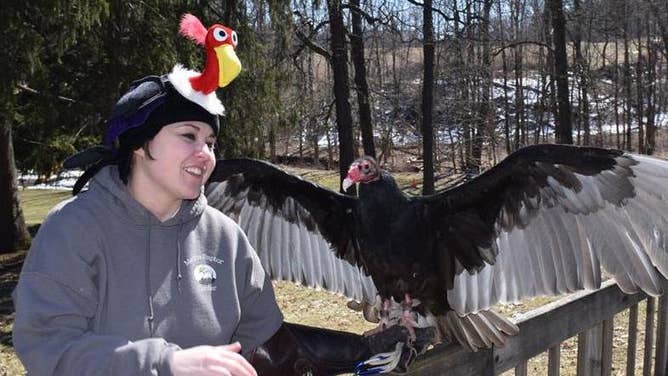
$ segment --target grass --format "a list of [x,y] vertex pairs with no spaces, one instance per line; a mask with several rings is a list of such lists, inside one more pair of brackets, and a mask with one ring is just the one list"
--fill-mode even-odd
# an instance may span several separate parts
[[[0,255],[0,376],[20,375],[25,373],[23,366],[16,356],[12,344],[11,332],[14,319],[14,311],[10,295],[17,281],[25,251],[21,251],[16,253]],[[46,190],[24,189],[20,193],[22,208],[27,226],[34,226],[40,224],[51,208],[59,202],[72,196],[70,190]]]
[[[347,298],[332,293],[305,288],[290,282],[273,282],[277,301],[287,321],[326,328],[361,333],[375,326],[365,321],[360,314],[346,308]],[[19,252],[14,254],[0,255],[0,376],[19,375],[25,372],[12,347],[11,332],[14,316],[10,294],[18,278],[23,257],[26,252]],[[39,224],[51,208],[59,202],[70,197],[70,191],[46,190],[22,190],[20,193],[26,222],[30,225]],[[613,375],[623,374],[626,362],[626,341],[628,334],[628,310],[617,315],[614,322],[613,363]],[[575,375],[577,354],[577,338],[572,338],[561,344],[561,375]],[[331,171],[316,171],[293,168],[288,168],[292,172],[299,173],[307,179],[329,187],[338,187],[338,173]],[[512,305],[494,307],[498,311],[508,317],[527,312],[556,298],[537,298]],[[644,302],[639,306],[638,339],[638,350],[636,354],[636,369],[641,371],[643,353],[645,306]],[[530,360],[528,366],[528,375],[547,375],[547,355],[543,354]],[[398,185],[410,188],[415,180],[420,181],[419,174],[398,173]],[[512,370],[503,375],[513,375]],[[411,193],[418,193],[416,187]]]
[[22,189],[20,193],[21,202],[24,215],[27,225],[35,225],[41,223],[51,208],[59,202],[71,197],[71,190],[60,190]]

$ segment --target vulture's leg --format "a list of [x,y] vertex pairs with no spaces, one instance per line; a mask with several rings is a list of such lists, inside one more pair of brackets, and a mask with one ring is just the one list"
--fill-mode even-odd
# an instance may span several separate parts
[[406,293],[403,301],[401,304],[402,309],[402,313],[400,317],[400,324],[408,330],[410,342],[414,343],[416,339],[415,327],[417,326],[415,315],[413,308],[416,304],[408,293]]
[[383,298],[379,312],[380,319],[379,324],[377,327],[369,330],[364,333],[365,336],[369,336],[380,332],[386,329],[391,326],[390,321],[390,316],[391,300]]

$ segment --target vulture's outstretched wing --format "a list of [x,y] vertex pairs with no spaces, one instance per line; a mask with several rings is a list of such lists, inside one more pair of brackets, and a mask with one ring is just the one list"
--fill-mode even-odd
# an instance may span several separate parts
[[306,181],[299,177],[288,173],[267,162],[250,159],[233,159],[229,160],[219,160],[206,188],[206,194],[210,204],[235,219],[246,233],[249,240],[256,250],[265,269],[273,279],[294,281],[311,287],[324,289],[343,294],[353,299],[373,301],[376,295],[376,289],[370,277],[363,270],[363,263],[357,242],[356,226],[357,198],[341,194]]
[[511,302],[538,295],[554,295],[586,288],[598,288],[601,281],[601,267],[616,280],[622,290],[629,293],[640,289],[651,294],[661,294],[660,273],[668,277],[668,162],[648,157],[609,150],[559,145],[541,145],[521,149],[474,180],[440,194],[414,199],[415,203],[431,221],[437,244],[441,243],[451,257],[440,257],[441,270],[455,276],[446,293],[451,307],[461,313],[485,309],[497,302]]

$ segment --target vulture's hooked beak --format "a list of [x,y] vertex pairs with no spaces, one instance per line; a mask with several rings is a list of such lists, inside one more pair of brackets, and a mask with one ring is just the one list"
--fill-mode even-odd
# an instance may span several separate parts
[[236,54],[232,45],[226,44],[214,48],[218,60],[219,74],[219,87],[224,87],[237,77],[241,70],[241,64]]
[[342,185],[342,187],[344,191],[347,191],[351,186],[355,184],[355,182],[351,179],[348,177],[347,177],[343,180]]
[[347,191],[351,186],[360,181],[361,177],[360,169],[359,168],[359,164],[355,162],[351,165],[349,169],[346,177],[343,181],[342,183],[342,187],[344,191]]

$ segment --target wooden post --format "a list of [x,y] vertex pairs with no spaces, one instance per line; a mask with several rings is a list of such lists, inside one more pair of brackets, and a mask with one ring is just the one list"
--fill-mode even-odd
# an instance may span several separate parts
[[596,376],[601,375],[601,368],[602,340],[603,324],[597,324],[597,325],[583,332],[578,335],[578,348],[577,371],[577,376]]
[[638,305],[633,305],[629,310],[628,337],[627,345],[626,368],[626,376],[635,376],[635,366],[637,346]]
[[602,331],[602,343],[601,366],[601,376],[610,376],[612,372],[612,357],[613,345],[614,323],[614,316],[609,319],[603,322]]
[[515,367],[514,375],[517,376],[527,376],[528,368],[528,363],[527,361],[523,361]]
[[650,297],[647,299],[646,314],[645,337],[644,349],[643,368],[643,376],[651,376],[652,364],[652,358],[654,342],[654,315],[656,302],[656,298]]
[[659,304],[657,318],[657,344],[656,351],[655,376],[668,376],[668,305],[668,293],[665,293],[668,284],[664,280],[664,295],[659,298]]
[[548,376],[559,376],[560,372],[560,347],[561,343],[549,348],[548,359]]

